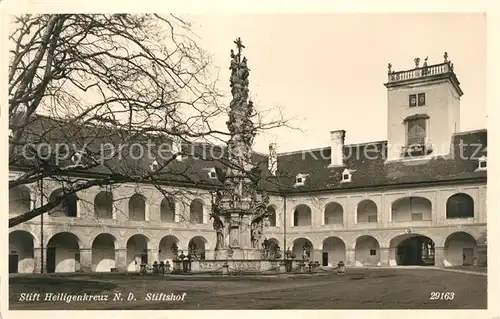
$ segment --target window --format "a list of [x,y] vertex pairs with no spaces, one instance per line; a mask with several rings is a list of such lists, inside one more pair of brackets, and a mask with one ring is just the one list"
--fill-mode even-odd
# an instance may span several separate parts
[[425,144],[426,134],[426,119],[424,118],[418,118],[420,119],[416,119],[408,120],[407,125],[407,145],[423,145]]
[[418,96],[418,106],[425,106],[425,93],[419,93]]
[[376,249],[370,249],[370,256],[375,256],[376,254]]
[[413,95],[409,95],[409,107],[415,107],[417,104],[417,98],[416,94],[411,94]]
[[423,214],[421,213],[412,213],[411,217],[412,219],[412,221],[422,221],[423,219]]
[[208,173],[209,178],[212,179],[216,179],[217,177],[217,175],[215,169],[216,168],[212,168]]
[[350,182],[351,180],[351,171],[347,169],[343,169],[345,170],[342,173],[342,182]]
[[296,182],[298,183],[296,184],[300,184],[303,183],[303,179],[299,177],[300,178],[297,178]]
[[158,170],[159,163],[155,160],[150,164],[150,167],[149,167],[152,172],[154,172]]
[[368,222],[371,223],[376,223],[377,221],[377,215],[370,215],[372,216],[368,216]]
[[295,183],[294,186],[304,186],[306,178],[308,175],[309,174],[304,174],[300,173],[296,175]]

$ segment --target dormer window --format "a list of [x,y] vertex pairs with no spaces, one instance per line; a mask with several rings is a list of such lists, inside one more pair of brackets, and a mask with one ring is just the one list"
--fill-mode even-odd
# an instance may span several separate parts
[[487,168],[487,158],[485,156],[481,156],[483,157],[479,158],[478,162],[478,166],[477,170],[486,170]]
[[78,165],[81,163],[82,155],[80,154],[82,153],[76,152],[75,153],[71,158],[73,164]]
[[154,160],[150,165],[149,167],[150,171],[155,172],[157,171],[159,167],[159,162],[158,164],[157,160]]
[[351,171],[347,169],[345,169],[342,173],[342,178],[341,182],[350,182],[351,180]]
[[306,176],[307,178],[308,174],[299,174],[301,173],[297,174],[294,186],[304,186],[306,180]]
[[215,168],[211,168],[208,173],[210,179],[216,179],[217,177],[216,173]]

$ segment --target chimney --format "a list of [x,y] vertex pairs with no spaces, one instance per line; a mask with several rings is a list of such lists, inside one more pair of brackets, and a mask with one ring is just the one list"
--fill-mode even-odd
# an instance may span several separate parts
[[269,149],[268,168],[269,172],[273,175],[275,175],[277,171],[277,144],[275,143],[270,143],[269,145]]
[[[172,139],[172,143],[171,150],[172,154],[174,154],[178,153],[182,151],[182,145],[181,140],[177,137],[173,137]],[[181,161],[183,160],[183,156],[181,155],[177,155],[176,159],[177,161]]]
[[344,130],[335,130],[337,131],[332,131],[330,132],[331,136],[331,162],[329,166],[330,167],[340,167],[344,165],[344,159],[343,150],[345,138],[345,135],[346,131]]

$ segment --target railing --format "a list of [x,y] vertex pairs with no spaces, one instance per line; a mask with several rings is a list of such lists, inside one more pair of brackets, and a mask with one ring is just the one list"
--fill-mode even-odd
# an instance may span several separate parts
[[419,78],[429,76],[441,74],[452,73],[453,71],[453,65],[449,62],[445,62],[445,63],[423,67],[416,68],[411,70],[401,71],[396,72],[394,71],[388,74],[388,82],[392,82],[401,81]]

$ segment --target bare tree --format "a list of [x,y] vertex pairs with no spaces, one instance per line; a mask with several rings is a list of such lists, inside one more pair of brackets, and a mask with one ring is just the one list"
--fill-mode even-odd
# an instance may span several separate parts
[[[22,173],[9,181],[9,190],[26,185],[37,185],[46,180],[61,186],[59,192],[53,196],[48,196],[42,205],[9,219],[9,228],[65,205],[81,191],[97,186],[110,188],[124,183],[151,184],[165,195],[180,198],[186,194],[167,186],[189,185],[204,188],[217,188],[221,182],[210,177],[199,162],[209,161],[216,167],[232,165],[224,159],[225,148],[207,147],[208,142],[225,142],[230,134],[226,129],[219,129],[215,123],[227,114],[227,107],[220,103],[221,94],[216,89],[215,71],[208,54],[197,45],[188,23],[175,16],[113,14],[73,14],[47,15],[14,16],[10,36],[9,105],[9,167]],[[255,112],[251,116],[257,123],[251,128],[256,132],[286,125],[286,121],[279,119],[265,123]]]

